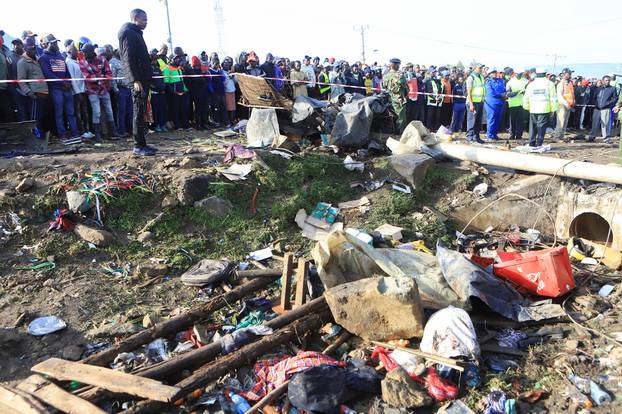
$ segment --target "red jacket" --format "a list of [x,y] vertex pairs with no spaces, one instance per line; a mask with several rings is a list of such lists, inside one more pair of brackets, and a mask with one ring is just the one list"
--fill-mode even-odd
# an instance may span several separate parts
[[112,73],[108,61],[102,56],[96,56],[92,62],[88,62],[87,60],[79,60],[80,68],[84,76],[87,80],[85,83],[86,87],[86,91],[88,95],[97,95],[102,96],[109,92],[112,88],[110,80],[101,80],[87,81],[92,78],[112,78]]

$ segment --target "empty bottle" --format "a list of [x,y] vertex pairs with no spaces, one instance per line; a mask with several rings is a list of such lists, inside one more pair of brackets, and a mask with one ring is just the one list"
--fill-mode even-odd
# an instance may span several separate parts
[[611,396],[596,383],[590,379],[590,395],[595,404],[599,406],[612,400]]
[[228,395],[231,400],[234,404],[236,408],[236,413],[239,414],[243,414],[250,410],[251,408],[250,404],[241,396],[236,394],[232,392],[231,391]]

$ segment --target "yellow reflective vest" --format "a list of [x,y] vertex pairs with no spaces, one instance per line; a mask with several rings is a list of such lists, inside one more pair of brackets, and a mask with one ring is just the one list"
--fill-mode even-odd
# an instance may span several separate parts
[[523,101],[524,93],[528,84],[528,80],[523,77],[519,78],[513,77],[507,82],[507,89],[512,92],[520,92],[516,95],[508,98],[508,107],[511,108],[521,106],[523,105]]
[[485,85],[483,76],[481,74],[471,73],[470,77],[471,77],[473,81],[471,91],[471,96],[472,102],[476,103],[484,101],[485,93]]
[[546,78],[536,78],[527,86],[523,100],[523,108],[533,114],[545,114],[555,112],[558,106],[556,89],[554,84]]

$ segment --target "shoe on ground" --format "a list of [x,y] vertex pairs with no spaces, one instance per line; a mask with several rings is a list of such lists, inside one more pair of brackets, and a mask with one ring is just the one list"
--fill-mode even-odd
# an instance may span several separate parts
[[144,147],[155,153],[159,150],[158,149],[152,146],[148,145],[147,145]]
[[133,154],[137,156],[154,156],[156,152],[152,149],[148,147],[135,147],[133,151]]
[[604,140],[603,138],[603,143],[607,144],[611,144],[613,143],[611,138],[605,138]]

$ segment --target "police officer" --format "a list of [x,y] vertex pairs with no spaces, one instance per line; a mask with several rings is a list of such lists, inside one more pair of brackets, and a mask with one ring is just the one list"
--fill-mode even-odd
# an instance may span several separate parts
[[406,81],[399,69],[401,63],[400,59],[392,58],[390,61],[390,70],[383,78],[382,84],[383,88],[389,92],[393,108],[397,116],[398,129],[401,133],[406,125],[406,97],[409,91]]
[[523,108],[530,112],[530,140],[529,145],[532,147],[538,147],[542,146],[547,126],[552,118],[554,117],[558,106],[556,89],[554,84],[546,76],[546,70],[539,67],[536,71],[536,78],[527,86],[523,100]]
[[472,142],[483,143],[479,135],[482,123],[485,89],[485,84],[482,72],[484,65],[476,62],[471,73],[467,78],[466,82],[467,102],[467,139]]

